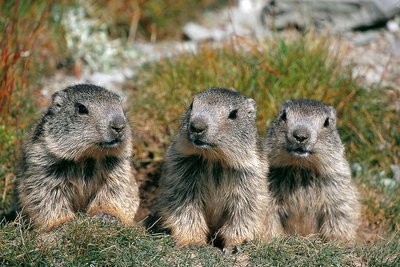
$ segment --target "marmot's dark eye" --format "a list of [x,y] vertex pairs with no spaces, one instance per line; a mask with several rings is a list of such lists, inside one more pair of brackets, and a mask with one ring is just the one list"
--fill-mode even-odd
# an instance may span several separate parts
[[326,118],[325,123],[324,121],[324,126],[325,128],[329,126],[330,125],[329,118]]
[[231,111],[228,117],[230,118],[228,119],[232,119],[232,120],[237,118],[238,109],[234,109],[236,110]]
[[280,119],[285,122],[287,121],[287,119],[286,112],[284,111],[281,116]]
[[78,103],[76,106],[76,108],[79,114],[88,114],[89,112],[86,106],[82,104]]
[[193,102],[192,102],[189,107],[189,110],[192,110],[193,106]]

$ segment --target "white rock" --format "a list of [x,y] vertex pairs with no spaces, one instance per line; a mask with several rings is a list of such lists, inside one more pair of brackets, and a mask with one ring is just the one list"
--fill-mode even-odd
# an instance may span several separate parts
[[390,165],[390,167],[393,173],[393,178],[398,182],[400,182],[400,165],[396,165],[392,164],[394,165]]
[[397,21],[393,20],[389,20],[386,25],[388,30],[391,32],[398,32],[400,29],[399,23]]
[[191,40],[202,41],[206,40],[211,39],[212,35],[209,29],[198,24],[192,22],[188,22],[183,28],[183,33]]
[[386,178],[384,179],[382,179],[381,182],[384,186],[388,187],[392,187],[396,186],[396,181],[392,179]]

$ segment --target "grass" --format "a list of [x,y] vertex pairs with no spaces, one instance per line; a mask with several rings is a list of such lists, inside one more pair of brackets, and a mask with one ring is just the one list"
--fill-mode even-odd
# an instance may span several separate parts
[[80,216],[78,220],[68,223],[51,234],[41,234],[25,228],[19,224],[9,224],[0,229],[0,236],[9,242],[0,242],[0,264],[14,266],[27,265],[100,266],[225,266],[360,266],[364,265],[377,266],[394,266],[400,263],[398,240],[392,239],[385,243],[381,242],[362,247],[340,247],[333,243],[325,243],[298,237],[287,237],[264,244],[253,242],[242,246],[242,252],[232,255],[225,255],[219,250],[210,246],[206,247],[177,248],[169,236],[163,235],[149,235],[141,228],[128,228]]

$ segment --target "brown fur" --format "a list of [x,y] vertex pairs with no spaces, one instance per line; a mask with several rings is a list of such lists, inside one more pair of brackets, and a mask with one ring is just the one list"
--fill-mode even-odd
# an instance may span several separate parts
[[130,164],[131,156],[131,131],[124,114],[119,96],[100,87],[89,85],[76,85],[54,94],[52,103],[47,112],[35,126],[24,144],[23,155],[17,176],[16,187],[18,204],[23,213],[27,215],[36,227],[48,231],[74,218],[78,211],[86,212],[90,215],[102,214],[109,214],[117,217],[123,224],[132,225],[139,201],[137,184],[133,176]]
[[279,115],[272,123],[267,134],[265,141],[270,162],[269,182],[274,201],[278,208],[279,217],[286,233],[294,233],[306,236],[316,234],[327,240],[334,239],[342,241],[355,241],[360,211],[357,189],[352,185],[349,165],[344,154],[344,148],[336,128],[336,113],[334,109],[319,102],[311,100],[293,100],[285,102],[281,108]]
[[253,100],[233,91],[226,89],[209,89],[195,96],[193,103],[186,112],[182,120],[179,134],[168,150],[166,157],[165,169],[160,182],[160,195],[157,207],[163,226],[171,230],[171,234],[179,246],[194,244],[204,245],[216,235],[223,240],[223,246],[229,249],[241,244],[247,240],[261,239],[266,240],[279,232],[277,217],[272,210],[267,183],[265,176],[268,171],[268,162],[262,155],[255,122],[256,116],[256,104]]

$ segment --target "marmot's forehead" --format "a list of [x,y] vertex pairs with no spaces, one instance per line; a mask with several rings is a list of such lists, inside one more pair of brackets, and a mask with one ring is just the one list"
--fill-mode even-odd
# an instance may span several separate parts
[[294,100],[289,100],[285,102],[282,106],[282,110],[290,111],[297,114],[308,115],[325,115],[330,114],[330,111],[328,106],[323,103],[319,101],[308,99],[296,99]]
[[81,84],[79,85],[72,86],[62,90],[67,94],[65,94],[68,99],[72,101],[80,101],[84,100],[88,101],[105,102],[113,102],[115,101],[120,102],[121,100],[120,96],[113,92],[109,91],[104,88],[98,86],[86,84]]
[[224,88],[212,88],[205,90],[205,91],[195,95],[194,100],[203,101],[208,104],[215,105],[220,105],[224,103],[231,104],[235,104],[243,102],[246,98],[240,93],[236,91],[230,89]]

